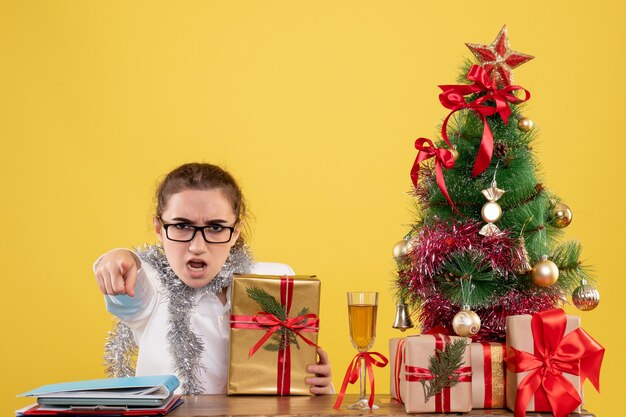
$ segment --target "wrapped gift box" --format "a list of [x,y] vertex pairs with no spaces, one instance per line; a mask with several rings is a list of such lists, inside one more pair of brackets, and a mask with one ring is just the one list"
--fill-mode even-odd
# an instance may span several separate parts
[[504,343],[492,342],[484,342],[480,343],[471,343],[471,350],[472,388],[472,408],[477,409],[502,408],[505,406],[505,370],[506,366],[505,359],[506,346]]
[[[320,281],[313,276],[299,276],[235,275],[232,284],[231,313],[230,350],[227,394],[304,395],[311,395],[309,385],[304,382],[306,378],[313,375],[306,372],[307,365],[316,363],[317,359],[316,347],[319,324],[318,318],[319,310]],[[265,300],[265,309],[259,302],[259,297]]]
[[390,396],[401,402],[403,401],[400,394],[401,370],[404,365],[404,348],[405,338],[391,338],[389,341],[389,352],[390,374]]
[[507,366],[506,399],[508,408],[516,411],[516,415],[520,415],[526,411],[551,412],[557,417],[562,417],[581,410],[582,398],[582,383],[586,377],[598,388],[599,384],[599,372],[604,352],[604,348],[579,327],[580,323],[579,317],[567,315],[560,309],[553,309],[530,315],[507,316],[506,334],[507,346],[506,358]]
[[[472,408],[471,369],[470,364],[470,338],[453,337],[437,335],[420,335],[407,337],[404,346],[404,367],[401,373],[401,379],[400,394],[405,404],[406,413],[459,412],[469,412]],[[433,383],[433,376],[429,370],[431,357],[439,354],[435,351],[444,349],[444,345],[460,340],[466,344],[462,356],[461,366],[454,371],[459,377],[459,382],[453,386],[445,388],[435,395],[426,400],[425,389],[423,382],[427,385]]]

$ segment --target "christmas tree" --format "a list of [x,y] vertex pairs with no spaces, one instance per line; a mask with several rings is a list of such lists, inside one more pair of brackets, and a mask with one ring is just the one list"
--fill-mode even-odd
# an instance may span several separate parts
[[420,138],[414,143],[418,153],[411,173],[417,218],[404,239],[393,248],[398,268],[395,283],[398,300],[416,311],[423,333],[442,326],[448,333],[474,337],[479,341],[503,341],[505,337],[505,320],[508,315],[528,314],[561,306],[570,293],[575,305],[583,310],[595,308],[600,296],[591,283],[588,268],[580,262],[581,246],[577,241],[560,242],[565,228],[572,220],[572,211],[540,181],[532,146],[538,135],[532,121],[521,113],[531,94],[527,90],[513,83],[512,70],[534,57],[511,50],[505,25],[491,45],[467,44],[478,62],[466,62],[457,85],[442,85],[439,100],[450,112],[442,124],[441,137],[436,144],[428,138]]

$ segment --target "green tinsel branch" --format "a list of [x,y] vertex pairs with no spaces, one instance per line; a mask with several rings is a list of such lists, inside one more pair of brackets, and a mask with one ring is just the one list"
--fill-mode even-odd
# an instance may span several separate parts
[[580,261],[580,256],[582,251],[582,247],[580,243],[576,241],[567,241],[556,247],[552,255],[552,261],[556,264],[559,269],[559,278],[556,284],[566,292],[570,293],[579,286],[583,278],[589,282],[594,282],[589,272],[589,268]]
[[459,306],[483,306],[488,305],[490,299],[493,297],[497,284],[494,279],[493,272],[490,267],[481,254],[477,252],[470,251],[468,252],[454,252],[450,256],[442,265],[442,274],[436,278],[439,283],[442,294]]
[[282,321],[286,319],[286,312],[283,306],[279,303],[277,299],[270,294],[264,290],[259,288],[254,287],[250,287],[246,289],[246,291],[249,297],[258,303],[264,312],[272,314]]

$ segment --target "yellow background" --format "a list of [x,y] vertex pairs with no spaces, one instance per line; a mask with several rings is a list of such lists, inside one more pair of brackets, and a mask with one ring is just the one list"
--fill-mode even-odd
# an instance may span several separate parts
[[[623,118],[626,12],[618,1],[437,2],[413,1],[230,1],[226,2],[120,1],[0,1],[0,192],[1,263],[2,267],[0,414],[7,415],[29,402],[14,395],[46,383],[103,376],[101,361],[104,337],[111,324],[91,273],[91,262],[106,249],[154,241],[149,222],[155,185],[160,176],[180,163],[198,160],[222,164],[239,178],[255,216],[251,244],[257,259],[287,262],[300,274],[317,274],[322,280],[321,344],[331,354],[336,388],[354,351],[348,339],[346,290],[376,290],[381,292],[376,350],[386,352],[388,338],[401,335],[391,327],[394,311],[391,249],[412,223],[409,171],[415,155],[413,140],[419,136],[434,137],[446,111],[438,102],[438,84],[455,83],[457,68],[469,54],[463,42],[490,43],[506,22],[513,49],[538,57],[515,71],[515,80],[533,93],[526,112],[540,128],[538,152],[546,184],[573,208],[575,219],[566,236],[583,241],[583,255],[595,268],[603,301],[596,311],[581,314],[584,327],[607,347],[600,396],[587,385],[587,408],[602,416],[618,415],[623,401],[624,285],[624,139]],[[388,392],[388,368],[376,372],[377,392]]]

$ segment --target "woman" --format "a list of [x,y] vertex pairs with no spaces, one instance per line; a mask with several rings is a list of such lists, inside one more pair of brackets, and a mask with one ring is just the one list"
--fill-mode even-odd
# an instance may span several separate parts
[[[147,246],[134,252],[126,249],[115,249],[101,256],[93,266],[99,289],[105,296],[107,309],[119,318],[126,327],[119,328],[118,337],[109,343],[109,352],[116,351],[110,359],[120,361],[119,349],[133,339],[139,348],[135,375],[176,374],[182,380],[181,391],[186,394],[213,394],[226,393],[229,333],[230,287],[233,273],[264,273],[293,275],[293,271],[287,265],[263,263],[254,264],[245,244],[242,229],[246,219],[245,201],[238,185],[229,173],[214,165],[203,163],[191,163],[180,166],[169,173],[158,187],[156,195],[156,211],[152,223],[161,246]],[[316,375],[307,379],[312,394],[326,394],[332,391],[330,366],[326,352],[318,348],[319,362],[307,366],[307,372]],[[124,341],[124,328],[127,336]]]

